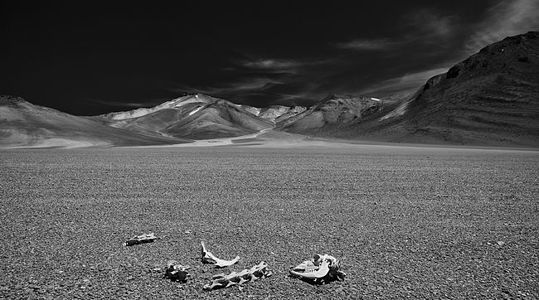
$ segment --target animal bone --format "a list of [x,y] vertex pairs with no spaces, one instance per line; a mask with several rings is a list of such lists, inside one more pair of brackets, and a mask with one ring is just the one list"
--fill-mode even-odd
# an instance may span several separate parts
[[271,277],[272,273],[268,268],[268,265],[263,261],[249,269],[245,269],[239,272],[231,272],[228,276],[223,273],[219,274],[213,276],[211,283],[207,284],[202,288],[205,290],[211,290],[220,288],[224,288],[236,285],[239,285],[257,280],[263,278]]
[[[312,280],[325,277],[329,272],[329,262],[327,261],[323,261],[320,266],[318,266],[307,264],[307,263],[311,261],[307,261],[296,267],[294,269],[290,270],[290,273],[296,276],[297,276],[308,279],[312,279]],[[301,270],[303,272],[297,272]]]
[[203,241],[201,241],[202,251],[202,262],[208,264],[213,264],[217,267],[221,268],[230,266],[236,263],[240,260],[240,256],[236,256],[233,260],[223,260],[216,257],[210,252],[206,250],[205,245]]
[[152,242],[157,239],[157,238],[154,233],[147,233],[149,234],[145,234],[137,236],[136,236],[126,241],[123,245],[126,246],[130,246],[143,243],[148,243]]
[[313,259],[303,262],[289,271],[291,275],[298,277],[305,280],[310,281],[314,283],[324,283],[335,280],[343,280],[346,275],[345,273],[339,270],[340,264],[338,260],[334,257],[326,254],[322,255],[315,254]]
[[173,281],[183,282],[187,282],[188,277],[192,276],[186,271],[191,267],[177,264],[177,262],[172,260],[168,262],[164,277],[169,279]]

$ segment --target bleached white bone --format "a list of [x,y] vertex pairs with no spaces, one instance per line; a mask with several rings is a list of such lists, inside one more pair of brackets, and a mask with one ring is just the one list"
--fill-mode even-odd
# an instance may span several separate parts
[[219,276],[214,276],[211,283],[207,284],[202,288],[205,290],[210,290],[218,288],[224,288],[236,285],[241,285],[245,283],[254,281],[263,278],[272,276],[272,272],[268,269],[268,265],[264,262],[260,262],[259,264],[254,266],[250,269],[245,269],[239,272],[232,272],[228,275],[218,274]]
[[213,264],[216,266],[221,268],[230,266],[236,263],[240,260],[240,257],[238,256],[231,260],[226,260],[220,259],[213,255],[211,252],[207,251],[207,250],[203,241],[201,241],[202,251],[202,262],[204,263]]
[[305,279],[311,280],[315,282],[321,283],[326,282],[329,280],[342,280],[346,275],[344,272],[340,271],[339,261],[334,257],[330,255],[325,254],[323,255],[315,254],[313,259],[303,262],[289,271],[291,275]]
[[305,278],[310,279],[324,278],[328,273],[329,271],[329,262],[327,261],[323,261],[320,266],[317,267],[312,269],[306,270],[306,272],[298,272],[294,270],[295,269],[290,270],[290,273],[296,276]]
[[150,233],[146,234],[143,234],[138,236],[134,236],[134,237],[126,241],[123,245],[126,246],[130,246],[143,243],[148,243],[152,242],[157,239],[158,239],[155,235],[154,233]]

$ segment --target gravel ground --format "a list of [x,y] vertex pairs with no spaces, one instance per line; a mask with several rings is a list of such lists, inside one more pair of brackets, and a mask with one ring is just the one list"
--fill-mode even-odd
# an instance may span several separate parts
[[[420,298],[437,299],[510,298],[539,299],[539,184],[539,152],[373,146],[360,145],[347,148],[257,149],[242,147],[143,149],[32,150],[0,151],[0,226],[3,237],[0,249],[0,298],[70,299],[75,298],[221,298],[286,299],[350,298],[359,299]],[[273,276],[247,285],[208,292],[201,289],[214,274],[222,272],[199,262],[200,240],[218,257],[225,259],[241,256],[240,263],[223,271],[241,270],[264,260],[274,272]],[[289,268],[310,257],[315,253],[328,253],[342,260],[343,269],[348,275],[345,281],[316,287],[286,275]],[[192,267],[193,278],[185,284],[173,283],[162,278],[163,274],[151,270],[164,266],[169,258]],[[130,236],[151,232],[163,238],[154,243],[125,247],[121,244]]]

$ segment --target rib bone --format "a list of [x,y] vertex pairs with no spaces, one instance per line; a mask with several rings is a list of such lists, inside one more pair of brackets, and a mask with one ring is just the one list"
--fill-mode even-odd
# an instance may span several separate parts
[[223,260],[218,258],[214,256],[211,252],[207,251],[205,245],[203,241],[201,241],[202,251],[202,262],[208,264],[213,264],[217,267],[221,268],[230,266],[236,263],[240,260],[240,256],[236,256],[233,260]]

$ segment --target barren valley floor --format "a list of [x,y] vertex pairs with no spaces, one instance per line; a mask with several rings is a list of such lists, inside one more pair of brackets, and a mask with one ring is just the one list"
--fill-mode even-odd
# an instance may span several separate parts
[[[527,151],[369,145],[356,145],[345,147],[259,147],[133,148],[46,150],[0,150],[0,200],[2,239],[0,250],[0,298],[174,298],[306,298],[362,298],[367,299],[410,298],[539,298],[539,183],[539,152]],[[345,281],[315,286],[287,276],[289,268],[311,257],[315,253],[328,253],[342,260],[343,271],[348,274]],[[265,260],[275,275],[243,286],[207,292],[201,290],[214,274],[250,267]],[[162,279],[163,274],[151,270],[163,266],[172,259],[191,267],[192,278],[184,285]],[[242,258],[237,265],[220,271],[200,263],[200,239],[219,258],[230,259],[238,255]],[[152,232],[162,238],[153,243],[126,247],[121,244],[132,236]]]

